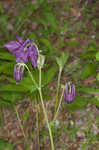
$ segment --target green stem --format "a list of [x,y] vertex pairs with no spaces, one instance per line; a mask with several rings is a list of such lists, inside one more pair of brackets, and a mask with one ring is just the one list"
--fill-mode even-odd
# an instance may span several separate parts
[[46,111],[43,100],[41,88],[41,66],[39,69],[39,88],[38,86],[30,71],[27,65],[25,63],[24,65],[27,69],[33,82],[37,88],[39,92],[42,106],[44,115],[48,128],[50,137],[52,150],[54,150],[54,146],[52,133],[48,120]]
[[29,69],[27,65],[25,63],[24,65],[28,71],[31,78],[33,82],[37,89],[38,89],[38,86],[35,80],[32,75],[32,74]]
[[58,114],[62,101],[62,100],[64,93],[64,88],[63,88],[60,100],[56,113],[53,120],[54,122],[56,119]]
[[40,98],[41,98],[41,102],[43,110],[44,115],[48,128],[50,137],[52,150],[54,150],[54,146],[52,133],[48,120],[45,108],[42,96],[42,94],[41,90],[39,90]]
[[27,142],[27,140],[23,127],[21,123],[21,120],[18,112],[16,108],[17,107],[14,107],[17,117],[19,125],[23,135],[26,142]]
[[62,69],[59,70],[58,79],[57,85],[56,98],[56,102],[55,106],[54,117],[56,114],[58,102],[58,97],[60,85],[60,81],[62,70]]
[[50,138],[52,150],[54,150],[54,146],[52,133],[48,120],[47,114],[46,111],[43,100],[41,88],[41,68],[39,68],[39,92],[42,106],[45,119],[48,127]]

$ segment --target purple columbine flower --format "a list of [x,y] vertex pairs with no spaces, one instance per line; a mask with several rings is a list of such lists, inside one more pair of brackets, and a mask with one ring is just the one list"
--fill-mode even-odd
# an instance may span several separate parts
[[34,68],[38,67],[37,66],[38,53],[38,49],[32,41],[32,39],[28,39],[24,41],[21,37],[17,36],[17,40],[19,41],[12,41],[5,44],[5,46],[16,58],[16,62],[20,63],[22,62],[24,63],[29,61],[30,60]]
[[75,97],[75,85],[73,84],[68,84],[68,82],[65,86],[64,99],[67,103],[68,104],[70,104],[74,101]]
[[21,81],[24,73],[24,65],[20,65],[16,64],[14,68],[14,79],[15,79],[17,83],[18,81],[19,83],[20,79]]

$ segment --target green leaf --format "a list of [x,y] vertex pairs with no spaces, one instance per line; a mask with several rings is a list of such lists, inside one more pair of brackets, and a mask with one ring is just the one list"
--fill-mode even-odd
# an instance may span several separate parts
[[0,89],[2,91],[8,91],[13,92],[11,91],[16,92],[14,91],[19,92],[27,92],[29,90],[25,87],[17,84],[18,85],[14,85],[8,84],[6,85],[7,84],[3,85]]
[[2,3],[0,1],[0,13],[4,12],[3,11]]
[[90,45],[88,48],[89,51],[95,51],[96,49],[94,45]]
[[41,24],[45,26],[46,28],[47,26],[46,21],[44,19],[37,17],[39,18],[35,18],[34,21],[36,21],[36,22]]
[[80,109],[84,109],[86,105],[90,100],[90,98],[86,98],[79,96],[77,96],[72,104],[66,104],[66,108],[68,108],[68,110],[72,112],[73,111],[79,110]]
[[29,33],[29,38],[34,39],[35,42],[37,39],[36,35],[32,33],[30,35]]
[[97,67],[95,64],[89,63],[83,68],[81,76],[82,81],[83,80],[84,80],[90,76],[96,75],[96,71]]
[[15,59],[13,55],[7,52],[0,52],[0,59],[5,60],[10,60],[15,61]]
[[29,112],[25,112],[23,115],[23,119],[26,120],[28,120],[30,116],[30,113]]
[[0,139],[0,150],[13,150],[13,147],[9,142],[2,139]]
[[66,41],[66,45],[71,46],[78,46],[79,42],[76,40],[71,40],[67,42]]
[[93,51],[88,53],[83,53],[79,56],[81,56],[81,58],[87,59],[91,59],[92,60],[96,55],[96,50],[94,53]]
[[8,24],[8,19],[9,15],[7,14],[3,14],[1,15],[0,16],[0,27],[2,31],[2,33],[4,33],[5,38],[8,39],[9,39],[9,33],[7,28]]
[[99,50],[96,54],[96,60],[99,61]]
[[80,87],[75,90],[80,91],[87,93],[93,94],[98,92],[99,94],[99,89],[90,88]]
[[41,4],[46,0],[37,0],[39,5]]
[[57,65],[58,63],[59,68],[63,68],[63,67],[67,61],[69,57],[69,53],[67,52],[65,53],[61,53],[63,54],[59,57],[56,57]]
[[49,40],[42,38],[41,37],[40,42],[42,42],[46,47],[50,47],[50,49],[52,45]]
[[45,86],[46,85],[50,82],[51,82],[54,77],[55,74],[57,69],[57,66],[54,65],[54,66],[47,70],[44,75],[42,80],[42,84]]
[[20,92],[16,92],[12,91],[13,92],[9,91],[11,92],[3,91],[0,95],[0,106],[6,106],[10,107],[14,105],[11,104],[17,104],[17,102],[23,98],[22,94]]
[[99,72],[96,77],[99,82]]
[[17,99],[21,99],[22,97],[23,96],[19,94],[22,94],[18,92],[12,92],[14,91],[9,92],[5,92],[3,91],[4,92],[0,94],[0,95],[3,99],[11,101],[15,101]]
[[56,23],[56,19],[55,19],[53,14],[51,12],[47,12],[45,13],[44,14],[45,18],[47,22],[51,24],[54,28],[55,27],[57,26]]
[[3,73],[8,75],[12,75],[13,73],[14,63],[12,62],[2,62],[0,65],[0,73]]

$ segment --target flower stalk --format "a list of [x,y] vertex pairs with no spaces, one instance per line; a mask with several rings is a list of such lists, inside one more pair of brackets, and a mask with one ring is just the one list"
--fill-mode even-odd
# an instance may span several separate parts
[[50,125],[48,119],[46,111],[43,100],[42,92],[41,87],[41,68],[39,65],[39,87],[37,84],[30,71],[27,65],[25,64],[24,64],[27,69],[32,80],[34,85],[35,85],[39,92],[42,106],[43,111],[45,119],[46,122],[48,127],[50,138],[52,150],[54,150],[54,146],[52,133]]
[[63,87],[62,92],[59,104],[56,112],[53,120],[54,122],[56,119],[58,114],[62,101],[64,95],[64,91],[65,89]]
[[46,122],[48,127],[50,137],[51,145],[52,150],[54,150],[54,146],[52,133],[50,125],[48,119],[46,111],[43,100],[41,86],[41,67],[39,67],[39,90],[38,88],[39,92],[42,106],[45,119]]
[[27,144],[27,139],[24,131],[23,126],[22,126],[20,117],[16,107],[14,107],[17,117],[19,125],[23,135],[26,142]]
[[62,68],[59,69],[58,80],[57,84],[56,97],[56,102],[55,106],[54,117],[55,117],[57,109],[58,103],[58,97],[60,85],[61,74],[62,72]]

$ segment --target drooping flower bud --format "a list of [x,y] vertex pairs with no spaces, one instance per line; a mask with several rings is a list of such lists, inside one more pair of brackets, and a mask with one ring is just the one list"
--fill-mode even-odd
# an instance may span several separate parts
[[75,97],[75,85],[73,84],[67,83],[65,86],[64,99],[67,103],[68,104],[70,104],[74,101]]
[[15,79],[17,83],[18,81],[19,83],[20,79],[21,81],[24,73],[24,65],[20,65],[16,64],[14,68],[14,79]]

